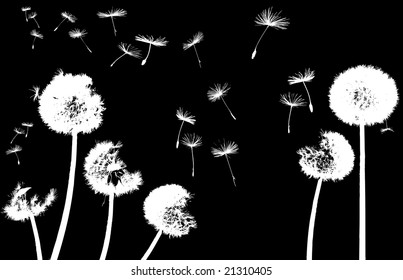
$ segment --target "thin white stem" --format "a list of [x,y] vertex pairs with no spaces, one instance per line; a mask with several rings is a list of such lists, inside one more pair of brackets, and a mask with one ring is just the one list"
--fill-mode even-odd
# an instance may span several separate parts
[[66,18],[62,18],[64,19],[58,24],[60,25],[56,25],[58,26],[53,30],[55,31],[59,28],[62,23],[66,20]]
[[182,119],[182,123],[181,123],[179,131],[177,136],[176,147],[177,149],[179,146],[179,141],[180,135],[184,122]]
[[26,134],[25,133],[25,138],[27,138],[28,137],[29,127],[27,127]]
[[225,154],[225,159],[226,157],[227,162],[232,178],[234,186],[236,187],[235,178],[233,174],[233,173],[229,160],[228,156]]
[[189,147],[191,148],[192,164],[192,177],[194,177],[194,158],[193,147]]
[[27,11],[24,11],[26,22],[28,22]]
[[100,260],[105,260],[109,246],[111,233],[113,217],[114,197],[115,196],[114,194],[110,194],[109,197],[109,204],[108,217],[106,230],[105,235],[104,242],[100,258]]
[[115,26],[114,21],[112,16],[111,18],[112,23],[113,27],[115,37],[116,35],[116,31],[117,33]]
[[322,178],[320,178],[317,183],[317,184],[313,201],[312,205],[311,214],[310,218],[308,231],[307,248],[306,256],[307,260],[312,260],[313,246],[313,241],[315,222],[317,209],[318,201],[320,193],[322,181]]
[[20,160],[16,152],[15,151],[16,158],[17,156],[17,162],[19,166],[20,164]]
[[142,260],[147,260],[149,256],[153,250],[162,234],[162,230],[160,229],[157,233],[155,237],[150,245],[148,249],[141,259]]
[[257,52],[257,48],[262,38],[268,29],[269,26],[266,26],[265,30],[264,30],[259,39],[252,54],[252,59],[254,59],[254,56],[255,58]]
[[92,53],[92,52],[83,39],[80,37],[81,40],[89,52]]
[[290,108],[288,118],[288,133],[290,133],[290,122],[291,114],[293,106],[290,106]]
[[151,47],[151,43],[149,43],[149,46],[148,51],[146,56],[142,61],[141,65],[145,65],[145,64],[150,53]]
[[34,37],[32,44],[32,49],[34,49],[34,42],[35,44],[36,37]]
[[360,125],[360,166],[359,191],[360,189],[359,198],[359,204],[360,202],[359,209],[359,260],[366,260],[366,198],[365,175],[365,126],[362,122]]
[[70,212],[72,201],[74,187],[75,173],[76,169],[77,149],[77,139],[78,137],[77,132],[72,132],[72,140],[71,159],[69,175],[68,184],[66,195],[65,203],[63,211],[62,217],[57,236],[56,240],[51,257],[51,260],[56,260],[58,259],[64,237]]
[[306,85],[305,82],[302,82],[304,86],[308,96],[309,102],[309,108],[311,112],[312,114],[313,112],[313,106],[311,100],[310,94]]
[[12,139],[10,143],[11,145],[16,137],[17,137],[18,133],[16,134],[15,135]]
[[127,53],[124,53],[116,59],[110,66],[111,68],[115,63],[116,62],[126,54]]
[[40,240],[38,231],[37,226],[36,224],[34,215],[30,211],[29,215],[31,223],[31,224],[33,231],[35,241],[35,245],[36,249],[37,257],[38,260],[42,260],[42,253]]
[[223,97],[221,99],[229,112],[234,120],[236,120],[235,116],[233,114],[227,105]]
[[195,45],[193,45],[197,58],[199,65],[200,69],[201,67],[201,61],[200,61],[198,53]]
[[38,28],[40,28],[40,27],[36,19],[34,18],[33,18]]

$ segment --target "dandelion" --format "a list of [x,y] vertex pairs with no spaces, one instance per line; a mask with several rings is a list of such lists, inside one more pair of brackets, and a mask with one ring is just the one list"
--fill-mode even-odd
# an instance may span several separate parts
[[195,45],[202,41],[204,37],[203,33],[202,32],[198,32],[193,36],[194,37],[190,39],[185,43],[183,45],[183,49],[186,50],[192,47],[194,48],[197,58],[199,65],[200,69],[201,67],[201,61],[200,61],[198,53]]
[[292,109],[293,107],[297,107],[306,106],[306,102],[302,99],[300,95],[295,94],[291,93],[287,93],[289,94],[282,94],[280,98],[280,103],[291,107],[290,108],[288,118],[288,133],[290,133],[290,121]]
[[39,24],[36,19],[37,13],[35,12],[31,12],[30,14],[29,12],[28,19],[33,19],[35,22],[37,26],[37,28],[40,28]]
[[30,88],[30,91],[34,92],[34,95],[31,96],[33,99],[35,101],[39,99],[40,94],[39,90],[40,92],[40,87],[38,86],[33,86],[31,90]]
[[77,75],[65,74],[60,69],[44,90],[39,100],[39,106],[38,111],[44,123],[52,130],[56,132],[72,136],[72,141],[70,171],[64,209],[55,245],[53,250],[51,259],[57,259],[60,251],[67,225],[71,205],[74,185],[77,155],[77,139],[79,133],[90,133],[101,125],[102,121],[102,114],[104,110],[103,103],[100,96],[95,91],[92,87],[92,79],[84,74]]
[[27,6],[24,7],[23,8],[22,6],[21,11],[24,12],[26,22],[28,22],[27,11],[30,11],[31,9],[31,7]]
[[82,30],[78,29],[74,29],[70,31],[69,32],[69,36],[74,39],[79,38],[83,43],[89,52],[92,53],[92,52],[83,39],[87,34],[86,30],[84,29]]
[[195,121],[196,121],[194,116],[192,116],[189,112],[182,110],[184,109],[180,107],[176,112],[176,115],[177,117],[181,122],[180,128],[177,136],[176,147],[177,148],[179,147],[179,143],[180,135],[184,122],[190,123],[190,124],[194,125]]
[[118,45],[119,49],[124,53],[116,59],[110,66],[111,67],[121,58],[125,55],[128,55],[136,58],[140,58],[140,51],[137,49],[131,46],[130,44],[121,43]]
[[359,238],[359,259],[362,260],[366,259],[366,235],[365,231],[366,225],[366,203],[365,180],[365,126],[382,122],[390,116],[398,102],[398,95],[395,81],[387,74],[380,69],[372,66],[360,65],[348,69],[337,76],[334,80],[329,92],[329,96],[330,108],[340,120],[350,125],[355,125],[359,126],[360,134],[360,178],[359,182],[360,188],[360,205],[359,209],[360,213]]
[[277,13],[272,13],[272,8],[267,8],[269,9],[265,10],[260,14],[256,17],[255,22],[258,26],[266,26],[265,30],[264,30],[259,39],[252,54],[252,58],[253,60],[256,55],[257,51],[257,48],[261,40],[268,29],[270,27],[274,28],[275,29],[286,29],[289,24],[289,19],[280,17],[281,11]]
[[213,147],[211,151],[214,157],[218,157],[225,156],[227,162],[232,178],[234,185],[236,188],[235,179],[229,160],[229,155],[238,153],[238,145],[234,142],[233,141],[227,142],[224,140],[222,144],[221,144],[217,147]]
[[32,44],[32,49],[34,49],[34,45],[36,38],[43,39],[43,35],[38,31],[35,29],[31,31],[30,34],[30,35],[34,37]]
[[49,206],[51,206],[53,202],[56,198],[56,190],[52,188],[43,201],[38,201],[38,196],[34,195],[28,202],[26,195],[27,191],[31,189],[30,187],[22,188],[22,184],[18,183],[11,195],[11,198],[7,205],[3,209],[3,213],[11,220],[24,222],[25,220],[30,219],[31,224],[33,231],[35,242],[36,251],[38,260],[42,260],[42,253],[40,240],[38,231],[37,226],[35,221],[35,217],[45,212]]
[[125,10],[121,9],[112,9],[107,12],[108,13],[98,12],[97,14],[99,18],[111,18],[112,23],[114,32],[115,37],[116,35],[116,31],[117,33],[114,22],[114,17],[124,17],[128,14],[127,13]]
[[14,145],[16,146],[12,147],[6,151],[6,155],[8,155],[14,153],[16,155],[17,159],[17,164],[20,165],[20,161],[18,156],[17,153],[21,151],[22,151],[22,147],[18,145]]
[[107,224],[103,246],[100,259],[105,261],[110,241],[112,227],[114,203],[114,198],[134,191],[143,183],[140,172],[131,173],[126,170],[126,165],[118,156],[119,149],[123,146],[119,141],[116,145],[109,141],[105,141],[96,144],[94,148],[92,148],[85,159],[84,168],[84,175],[88,184],[95,193],[100,193],[109,196],[109,207]]
[[224,99],[224,95],[225,97],[230,88],[227,82],[224,85],[216,84],[212,88],[211,87],[207,93],[208,99],[212,102],[214,102],[218,100],[222,100],[225,106],[234,120],[236,120],[235,116],[233,114],[226,103]]
[[182,144],[190,148],[191,149],[192,163],[192,177],[194,177],[194,158],[193,149],[202,145],[202,141],[200,136],[199,136],[194,133],[190,134],[185,134],[181,140]]
[[10,144],[12,144],[15,138],[19,135],[21,135],[25,133],[25,130],[20,128],[14,128],[14,132],[16,133],[15,135],[10,142]]
[[67,20],[72,23],[73,23],[78,19],[75,16],[65,11],[66,12],[62,12],[61,15],[63,19],[62,20],[56,27],[54,30],[55,32],[65,20]]
[[146,260],[150,255],[162,234],[163,233],[171,237],[180,237],[188,234],[191,228],[196,228],[197,224],[193,216],[189,214],[185,208],[186,208],[188,202],[193,196],[185,190],[182,186],[175,184],[168,184],[159,187],[151,191],[145,200],[143,209],[145,218],[149,224],[153,226],[158,231],[153,241],[141,260]]
[[25,126],[27,128],[26,131],[25,137],[27,138],[28,136],[29,128],[32,127],[33,127],[33,123],[31,122],[24,122],[23,121],[22,126]]
[[145,65],[146,62],[150,53],[151,47],[152,45],[157,47],[166,46],[168,42],[168,41],[165,40],[165,38],[160,37],[156,39],[153,38],[153,36],[149,36],[137,35],[136,37],[135,35],[135,40],[138,41],[145,43],[148,43],[149,45],[148,51],[146,56],[143,60],[141,64],[141,65]]
[[309,92],[305,83],[308,82],[310,82],[314,77],[314,73],[313,69],[312,72],[309,68],[305,70],[304,74],[300,73],[301,72],[298,73],[294,76],[290,76],[288,81],[290,85],[298,83],[302,83],[304,86],[308,96],[309,102],[309,108],[312,114],[313,110],[313,106],[311,100],[311,98]]
[[386,126],[387,127],[383,128],[380,129],[381,133],[384,133],[388,131],[393,132],[395,131],[390,127],[388,127],[387,120],[385,120],[385,124]]

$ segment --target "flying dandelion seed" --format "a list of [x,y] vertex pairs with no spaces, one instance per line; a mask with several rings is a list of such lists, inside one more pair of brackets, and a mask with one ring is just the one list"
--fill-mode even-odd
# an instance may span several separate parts
[[178,118],[181,122],[181,123],[177,137],[176,146],[177,149],[179,147],[179,143],[180,135],[184,122],[190,123],[190,124],[194,125],[195,121],[196,121],[194,116],[192,116],[189,112],[182,110],[184,109],[180,107],[176,112],[177,119]]
[[26,139],[28,136],[29,128],[32,127],[33,127],[33,123],[31,122],[24,122],[23,121],[22,126],[25,126],[26,127],[26,131],[25,135]]
[[34,37],[32,44],[32,49],[34,49],[34,46],[36,38],[43,39],[43,35],[38,31],[35,29],[31,31],[30,34],[30,35]]
[[70,31],[69,32],[69,36],[74,39],[75,39],[79,38],[83,43],[89,52],[92,53],[91,49],[89,48],[83,39],[87,34],[86,30],[84,29],[82,30],[78,29],[74,29]]
[[225,97],[230,88],[228,84],[228,83],[223,84],[225,85],[215,84],[213,88],[212,86],[207,93],[208,99],[212,102],[214,102],[218,100],[222,100],[225,106],[230,114],[234,120],[236,120],[235,116],[233,114],[226,103],[224,99],[224,95]]
[[27,6],[24,7],[23,8],[22,6],[21,11],[24,12],[26,22],[28,22],[27,10],[28,11],[32,10],[31,9],[31,7]]
[[190,228],[196,228],[197,224],[193,216],[188,213],[186,209],[187,203],[193,196],[185,190],[182,186],[175,184],[166,184],[151,191],[146,199],[145,198],[143,209],[145,218],[149,224],[153,226],[158,231],[150,246],[144,255],[141,260],[147,260],[162,234],[163,233],[171,237],[180,237],[189,234]]
[[24,222],[25,220],[30,219],[31,224],[33,231],[35,242],[36,251],[38,260],[42,260],[42,252],[40,240],[38,231],[37,226],[35,221],[35,217],[45,212],[49,206],[51,206],[53,202],[56,198],[56,189],[51,189],[49,193],[43,201],[38,201],[38,195],[33,195],[29,202],[26,197],[26,192],[32,188],[29,187],[22,188],[22,183],[18,183],[11,195],[11,198],[7,205],[3,209],[3,213],[11,220]]
[[61,15],[63,19],[62,20],[56,27],[54,30],[55,32],[65,20],[67,20],[72,23],[73,23],[78,19],[75,16],[65,11],[66,12],[62,12]]
[[224,140],[222,144],[218,145],[218,147],[212,147],[211,151],[214,157],[219,157],[223,156],[225,157],[231,174],[233,181],[234,186],[236,187],[235,181],[235,177],[232,170],[229,160],[229,155],[233,154],[237,154],[239,149],[237,144],[233,141],[227,142]]
[[369,65],[360,65],[348,69],[335,77],[334,81],[329,91],[329,96],[330,108],[340,120],[350,125],[355,125],[359,126],[360,134],[360,153],[359,206],[360,217],[359,220],[359,260],[366,260],[366,199],[365,176],[365,126],[377,123],[381,123],[388,118],[393,111],[398,102],[398,91],[394,80],[380,69]]
[[18,145],[14,145],[16,146],[12,147],[6,151],[6,155],[8,155],[14,153],[16,155],[17,159],[17,164],[20,165],[20,161],[18,156],[17,153],[21,151],[22,151],[22,147]]
[[186,50],[192,47],[194,48],[197,58],[199,65],[200,69],[201,67],[201,61],[200,61],[198,53],[196,48],[196,44],[197,44],[203,40],[204,36],[202,32],[198,32],[193,36],[194,37],[190,39],[185,43],[183,45],[183,49]]
[[190,148],[191,149],[192,163],[192,177],[194,177],[194,156],[193,149],[202,145],[202,138],[194,133],[191,134],[185,134],[180,142],[184,145]]
[[256,17],[255,22],[258,26],[266,26],[257,43],[252,54],[252,59],[254,59],[256,55],[257,51],[257,48],[261,40],[268,29],[270,27],[274,28],[275,29],[286,29],[289,24],[289,19],[280,17],[281,11],[277,13],[273,13],[271,7],[266,10],[265,10],[260,14]]
[[317,208],[322,181],[332,180],[334,181],[341,180],[351,172],[354,166],[354,153],[350,144],[341,134],[334,132],[321,132],[321,139],[319,143],[319,147],[304,147],[296,152],[301,156],[299,163],[303,172],[308,176],[318,179],[317,185],[312,206],[308,232],[307,247],[307,260],[312,260],[314,230]]
[[72,136],[71,158],[69,176],[65,203],[61,222],[51,258],[52,260],[57,259],[60,251],[68,221],[71,206],[74,187],[75,174],[77,157],[77,139],[79,133],[90,133],[101,125],[102,121],[102,114],[105,109],[101,98],[92,87],[92,79],[85,74],[75,75],[64,73],[60,69],[43,91],[40,97],[38,111],[44,123],[52,130],[56,132]]
[[301,72],[298,73],[294,76],[290,76],[288,81],[290,85],[298,83],[302,83],[304,86],[308,96],[309,102],[309,108],[312,114],[313,110],[313,107],[308,89],[305,83],[308,82],[310,82],[314,77],[314,73],[313,69],[312,72],[309,68],[305,70],[304,74],[300,73]]
[[33,86],[31,90],[30,88],[30,91],[34,92],[34,95],[30,96],[34,99],[32,100],[35,101],[39,99],[40,94],[39,90],[40,92],[40,87],[38,86]]
[[384,133],[388,131],[393,132],[395,131],[390,127],[388,127],[387,120],[385,120],[385,123],[386,127],[385,128],[381,128],[380,131],[382,133]]
[[114,198],[137,190],[143,182],[140,172],[129,173],[126,168],[126,164],[118,157],[119,150],[123,145],[119,142],[115,144],[109,141],[105,141],[96,144],[94,148],[92,148],[85,159],[84,168],[84,175],[87,183],[95,193],[100,193],[109,197],[109,207],[107,224],[103,246],[100,258],[100,260],[105,260],[108,250],[110,241],[113,217]]
[[37,26],[37,28],[40,28],[39,24],[36,19],[37,13],[35,12],[31,12],[30,14],[29,12],[28,19],[33,19],[35,22]]
[[112,9],[107,12],[108,13],[98,12],[97,14],[99,18],[111,18],[113,28],[114,32],[115,37],[116,35],[117,31],[115,27],[114,21],[114,17],[124,17],[127,15],[127,11],[126,11],[122,9],[113,9],[112,7]]
[[121,43],[118,45],[119,49],[124,53],[116,59],[110,66],[111,67],[121,58],[125,55],[128,55],[136,58],[140,58],[140,51],[137,49],[131,46],[130,44]]
[[306,103],[303,98],[299,95],[291,93],[287,93],[289,94],[282,94],[280,97],[280,103],[291,107],[290,108],[288,118],[288,133],[290,133],[290,121],[292,109],[293,107],[297,107],[306,106]]
[[19,135],[21,135],[25,133],[25,130],[20,128],[14,128],[14,132],[16,133],[15,135],[10,142],[10,144],[12,144],[15,138]]
[[158,47],[166,46],[168,42],[168,41],[165,40],[165,38],[161,37],[154,39],[153,36],[149,36],[137,35],[136,37],[135,35],[135,40],[141,42],[150,44],[149,45],[148,51],[146,56],[143,60],[141,64],[141,65],[145,65],[149,56],[151,48],[152,45]]

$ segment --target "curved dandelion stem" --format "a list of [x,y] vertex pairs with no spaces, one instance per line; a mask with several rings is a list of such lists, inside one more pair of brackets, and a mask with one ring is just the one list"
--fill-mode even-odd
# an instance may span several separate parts
[[229,112],[234,120],[236,120],[235,116],[233,114],[226,103],[223,97],[221,97],[221,99]]
[[320,178],[317,183],[311,211],[311,214],[309,224],[308,233],[307,246],[306,259],[308,260],[312,260],[313,245],[313,241],[315,222],[317,209],[318,201],[320,193],[322,182],[322,178]]
[[141,259],[142,260],[147,260],[149,256],[153,250],[162,234],[162,229],[160,229],[157,233],[155,237],[150,245],[148,249]]
[[63,18],[62,20],[56,27],[53,31],[56,31],[60,26],[66,19],[67,18]]
[[179,146],[179,141],[180,135],[184,122],[183,120],[182,120],[179,130],[177,137],[176,146],[177,149]]
[[290,133],[290,122],[291,114],[293,106],[290,106],[290,108],[288,118],[288,133]]
[[109,204],[108,217],[106,230],[105,235],[104,242],[101,254],[100,260],[104,260],[106,259],[106,255],[109,247],[111,233],[113,217],[114,197],[115,196],[114,194],[110,194],[109,197]]
[[142,61],[141,65],[145,65],[145,64],[150,53],[151,47],[151,43],[149,43],[149,46],[148,51],[146,56]]
[[125,55],[127,54],[125,53],[124,53],[120,56],[114,61],[113,62],[110,66],[111,67],[121,58]]
[[84,40],[80,37],[81,40],[89,52],[92,53],[91,49],[88,47]]
[[257,48],[261,40],[268,29],[269,25],[267,25],[265,29],[262,33],[258,41],[257,40],[257,44],[256,44],[251,58],[254,59],[256,55],[257,51]]
[[191,147],[191,151],[192,161],[192,177],[194,177],[194,158],[193,147]]
[[199,65],[200,69],[201,67],[201,61],[200,61],[198,53],[195,45],[193,45],[193,47],[195,51]]
[[366,198],[365,175],[365,124],[361,123],[360,126],[360,169],[359,190],[360,188],[359,195],[359,204],[360,202],[359,209],[359,260],[366,260]]
[[76,167],[77,151],[77,140],[78,136],[77,132],[72,132],[72,140],[71,159],[69,175],[68,184],[65,202],[62,217],[57,236],[56,240],[51,257],[51,260],[57,260],[60,252],[65,233],[70,212],[73,194]]
[[225,153],[225,157],[227,161],[227,162],[232,178],[234,186],[236,187],[235,178],[233,174],[233,173],[229,160],[227,155]]
[[304,86],[308,96],[309,102],[309,108],[311,112],[312,114],[313,112],[313,106],[311,100],[310,94],[306,85],[305,82],[302,82],[302,83]]
[[35,241],[35,245],[36,249],[37,257],[38,260],[42,260],[42,253],[40,240],[38,231],[37,226],[35,220],[35,218],[32,212],[30,212],[29,216],[31,224],[33,231]]

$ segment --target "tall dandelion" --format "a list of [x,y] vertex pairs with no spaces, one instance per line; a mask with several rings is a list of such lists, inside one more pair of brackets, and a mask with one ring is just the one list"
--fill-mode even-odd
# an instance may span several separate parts
[[149,44],[149,46],[148,51],[146,56],[142,61],[141,65],[145,65],[149,56],[151,49],[151,47],[152,45],[158,47],[166,46],[168,42],[168,41],[165,40],[165,38],[161,37],[154,39],[153,36],[149,36],[137,35],[136,37],[135,35],[135,40],[141,42]]
[[332,85],[329,91],[329,96],[330,108],[340,120],[350,125],[355,125],[359,126],[360,136],[360,178],[359,183],[360,187],[359,210],[360,214],[359,223],[359,259],[362,260],[366,259],[366,200],[365,177],[365,126],[381,123],[390,116],[398,102],[398,94],[395,82],[391,77],[380,69],[369,65],[361,65],[350,68],[336,76]]
[[307,87],[305,83],[308,82],[309,82],[315,77],[314,74],[315,74],[313,70],[310,70],[309,68],[307,69],[306,69],[304,73],[302,73],[298,72],[295,76],[290,76],[288,81],[290,85],[294,84],[301,83],[303,84],[308,96],[309,102],[309,108],[312,114],[313,111],[313,107],[310,95]]
[[35,243],[37,257],[38,261],[43,259],[41,245],[38,231],[35,219],[35,217],[40,215],[46,211],[48,207],[52,205],[53,202],[56,198],[56,189],[51,189],[49,193],[41,202],[36,194],[28,201],[26,197],[26,192],[32,188],[26,187],[22,188],[22,184],[18,183],[11,195],[11,198],[8,203],[3,209],[3,213],[11,220],[23,222],[28,219],[30,220],[33,232]]
[[289,20],[286,18],[280,17],[281,11],[277,13],[273,13],[271,7],[266,10],[265,10],[256,17],[255,21],[256,25],[261,26],[266,26],[265,30],[264,30],[255,46],[253,53],[251,58],[254,59],[256,55],[257,51],[257,48],[261,40],[268,29],[270,27],[274,28],[275,29],[286,29],[289,24]]
[[28,19],[27,12],[31,10],[31,7],[27,6],[25,6],[21,8],[21,11],[24,12],[26,22],[28,22]]
[[121,58],[126,55],[132,56],[132,57],[136,58],[140,58],[140,51],[137,49],[133,47],[129,44],[124,43],[120,43],[118,46],[118,47],[123,53],[123,54],[114,60],[110,66],[111,67]]
[[199,65],[200,69],[201,67],[201,62],[196,48],[196,44],[197,44],[203,40],[204,36],[202,32],[198,32],[193,36],[194,37],[190,39],[185,43],[183,45],[183,49],[186,50],[192,47],[194,48],[195,52]]
[[25,135],[26,139],[28,136],[29,128],[33,127],[33,123],[31,122],[23,122],[21,125],[26,127],[26,131]]
[[14,128],[15,135],[14,136],[10,142],[11,145],[15,139],[18,135],[21,135],[25,133],[25,130],[21,128],[16,128],[18,127]]
[[18,145],[14,145],[16,146],[9,148],[11,149],[6,150],[6,155],[12,154],[16,154],[15,155],[17,159],[17,164],[20,165],[20,160],[17,154],[18,152],[22,151],[22,147]]
[[235,116],[233,114],[226,103],[224,99],[224,96],[226,96],[228,91],[230,90],[228,83],[223,84],[225,85],[217,84],[215,84],[213,88],[212,86],[207,93],[208,99],[212,102],[214,102],[218,100],[222,100],[225,106],[230,114],[234,120],[236,120]]
[[61,22],[58,24],[54,30],[55,32],[65,20],[67,20],[72,23],[73,23],[78,19],[75,16],[68,12],[65,11],[61,13],[62,18],[63,18]]
[[185,190],[182,186],[175,184],[166,184],[151,191],[146,199],[145,199],[143,208],[146,221],[157,230],[157,234],[146,252],[143,256],[141,260],[147,260],[162,234],[163,233],[171,237],[181,237],[188,234],[191,228],[196,228],[197,224],[194,217],[187,212],[186,207],[188,202],[193,196]]
[[37,14],[36,12],[32,12],[28,14],[28,19],[33,19],[37,26],[37,28],[40,28],[38,21],[36,19]]
[[118,157],[119,149],[123,146],[120,142],[116,144],[109,141],[105,141],[96,144],[94,148],[90,150],[85,160],[84,167],[84,175],[88,184],[95,193],[100,193],[109,197],[109,203],[108,218],[103,247],[101,253],[100,260],[105,260],[109,246],[111,234],[114,208],[114,198],[135,191],[143,182],[140,172],[131,173],[127,171],[125,163]]
[[114,21],[114,17],[124,17],[127,15],[127,11],[126,11],[123,9],[112,9],[105,13],[103,12],[98,12],[97,14],[99,18],[111,18],[114,34],[116,36],[117,31],[115,27]]
[[196,121],[194,116],[192,116],[189,112],[182,110],[184,109],[180,107],[176,112],[177,119],[178,118],[181,122],[181,124],[178,132],[176,144],[176,148],[180,147],[179,146],[180,138],[181,131],[184,123],[186,122],[190,124],[194,125],[195,121]]
[[341,134],[334,132],[321,132],[321,139],[318,147],[304,147],[296,152],[301,156],[299,163],[303,172],[308,176],[318,179],[312,206],[308,230],[307,249],[306,256],[307,260],[312,260],[313,246],[313,240],[315,223],[318,201],[321,189],[322,181],[332,180],[333,181],[341,180],[350,173],[354,165],[354,153],[349,143]]
[[74,29],[70,31],[69,32],[69,36],[74,39],[80,39],[90,53],[92,53],[91,49],[89,48],[83,39],[87,34],[86,30],[85,29],[79,30],[81,29]]
[[194,177],[194,156],[193,149],[202,145],[202,141],[200,136],[199,136],[194,133],[190,134],[185,134],[182,139],[181,142],[181,143],[191,149],[192,163],[192,177]]
[[84,74],[75,75],[66,73],[60,70],[46,87],[40,97],[38,111],[44,123],[52,130],[59,133],[72,136],[72,143],[70,169],[65,203],[62,217],[58,233],[52,254],[51,260],[58,258],[65,233],[69,216],[72,200],[74,185],[77,154],[77,139],[79,133],[90,133],[101,125],[102,121],[102,114],[104,110],[103,103],[100,96],[95,91],[92,87],[92,79]]
[[38,31],[35,29],[33,29],[30,33],[30,35],[34,37],[31,48],[34,49],[35,46],[34,46],[36,38],[43,39],[43,35]]
[[288,118],[288,133],[290,133],[290,120],[293,106],[294,107],[298,108],[296,107],[306,106],[306,103],[303,98],[299,95],[291,93],[287,93],[289,94],[282,94],[280,97],[280,103],[290,107]]
[[226,142],[224,139],[223,143],[217,146],[212,148],[211,151],[214,157],[219,157],[224,156],[226,159],[232,178],[234,186],[236,187],[235,179],[229,160],[229,155],[238,153],[239,148],[238,147],[238,146],[234,141]]

